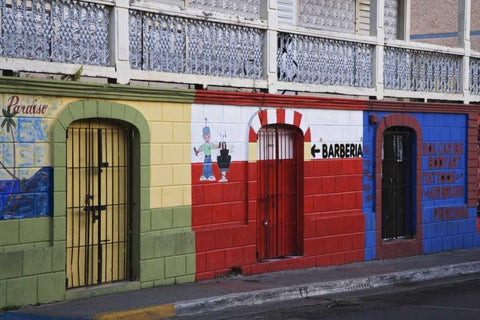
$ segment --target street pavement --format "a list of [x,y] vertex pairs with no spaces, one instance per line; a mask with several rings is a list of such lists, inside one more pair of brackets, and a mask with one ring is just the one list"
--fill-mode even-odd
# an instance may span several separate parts
[[229,308],[255,306],[307,298],[314,298],[332,294],[345,293],[376,288],[387,288],[391,286],[472,274],[480,272],[480,248],[475,249],[459,250],[435,254],[403,258],[363,262],[339,266],[294,270],[247,276],[235,276],[197,282],[189,284],[165,286],[74,300],[37,306],[29,306],[18,310],[5,312],[0,319],[5,320],[16,320],[20,319],[45,320],[49,319],[64,320],[91,319],[110,320],[163,319],[178,316],[187,316],[229,309]]
[[387,320],[403,320],[413,318],[417,320],[439,320],[480,319],[480,273],[450,278],[438,279],[398,285],[323,296],[314,298],[280,302],[266,305],[232,308],[217,312],[200,314],[177,318],[179,320],[253,320]]

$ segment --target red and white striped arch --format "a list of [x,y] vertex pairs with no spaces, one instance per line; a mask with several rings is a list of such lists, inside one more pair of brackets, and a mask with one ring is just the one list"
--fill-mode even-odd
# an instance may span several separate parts
[[287,124],[295,126],[301,129],[304,135],[304,142],[311,142],[311,133],[310,128],[303,116],[303,114],[297,111],[289,109],[265,109],[259,111],[252,119],[250,124],[249,137],[249,142],[257,142],[258,136],[258,132],[261,127],[271,124]]

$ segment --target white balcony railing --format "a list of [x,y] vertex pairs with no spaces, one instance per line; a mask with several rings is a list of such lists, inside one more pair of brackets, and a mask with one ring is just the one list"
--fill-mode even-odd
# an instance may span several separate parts
[[277,52],[278,70],[278,80],[281,81],[311,84],[353,87],[363,87],[368,88],[372,87],[374,46],[362,43],[328,39],[317,37],[298,35],[292,34],[278,33],[278,48]]
[[106,66],[110,64],[109,57],[108,34],[110,7],[101,4],[84,2],[57,0],[0,0],[1,20],[1,36],[0,55],[6,57],[31,59],[67,63],[85,64],[99,66]]
[[256,79],[261,79],[263,74],[263,48],[264,42],[262,30],[246,27],[172,16],[142,12],[137,10],[131,10],[129,35],[130,39],[130,68],[144,70],[239,78]]
[[[171,82],[177,83],[258,88],[274,93],[285,90],[336,93],[383,97],[383,96],[471,101],[480,101],[480,57],[463,48],[454,49],[405,41],[389,40],[394,18],[392,10],[397,0],[383,0],[387,22],[378,36],[358,35],[304,27],[306,15],[299,25],[278,25],[275,1],[266,6],[259,0],[221,0],[216,8],[211,0],[190,0],[188,8],[175,6],[166,1],[138,0],[0,0],[0,70],[57,73],[72,73],[84,64],[84,76],[114,78],[120,83],[127,83],[131,80]],[[310,2],[303,1],[303,11]],[[341,17],[348,15],[338,11]]]
[[473,95],[480,96],[480,58],[470,58],[469,65],[470,63],[469,74],[469,84],[470,94]]
[[384,85],[385,89],[424,92],[447,93],[460,93],[461,89],[460,84],[460,77],[462,60],[460,56],[428,51],[413,50],[409,49],[393,47],[385,47],[384,60]]

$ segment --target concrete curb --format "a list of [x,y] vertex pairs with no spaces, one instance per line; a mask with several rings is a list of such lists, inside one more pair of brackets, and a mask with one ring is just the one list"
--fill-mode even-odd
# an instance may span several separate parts
[[[386,287],[402,283],[411,283],[476,273],[480,273],[480,261],[470,262],[396,272],[323,282],[244,292],[165,304],[138,309],[98,314],[90,318],[94,320],[149,320],[170,318],[176,316],[189,316],[202,313],[219,311],[235,307],[258,306],[264,304],[320,296],[337,293],[357,291],[366,289]],[[22,319],[43,320],[52,319],[50,317],[12,312],[6,312],[1,319],[14,320]],[[70,318],[55,318],[57,319],[74,320]]]
[[410,270],[343,280],[314,283],[307,285],[302,285],[240,293],[226,295],[180,302],[174,304],[176,316],[187,316],[207,312],[219,311],[234,307],[257,306],[262,304],[320,296],[330,294],[391,286],[400,283],[410,283],[429,280],[438,279],[454,276],[465,275],[480,272],[480,261],[475,262],[456,264],[444,266],[420,269]]

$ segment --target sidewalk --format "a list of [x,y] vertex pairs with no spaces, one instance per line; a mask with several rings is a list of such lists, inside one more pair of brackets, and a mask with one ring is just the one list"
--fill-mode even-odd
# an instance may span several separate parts
[[240,306],[257,305],[268,303],[371,288],[390,286],[395,284],[428,280],[473,273],[480,273],[480,248],[405,258],[365,262],[333,267],[316,268],[246,276],[237,276],[182,285],[165,286],[128,292],[37,306],[26,307],[20,310],[5,312],[0,318],[4,320],[23,319],[41,320],[54,319],[58,320],[85,319],[119,320],[124,319],[162,319],[174,316],[190,315]]

